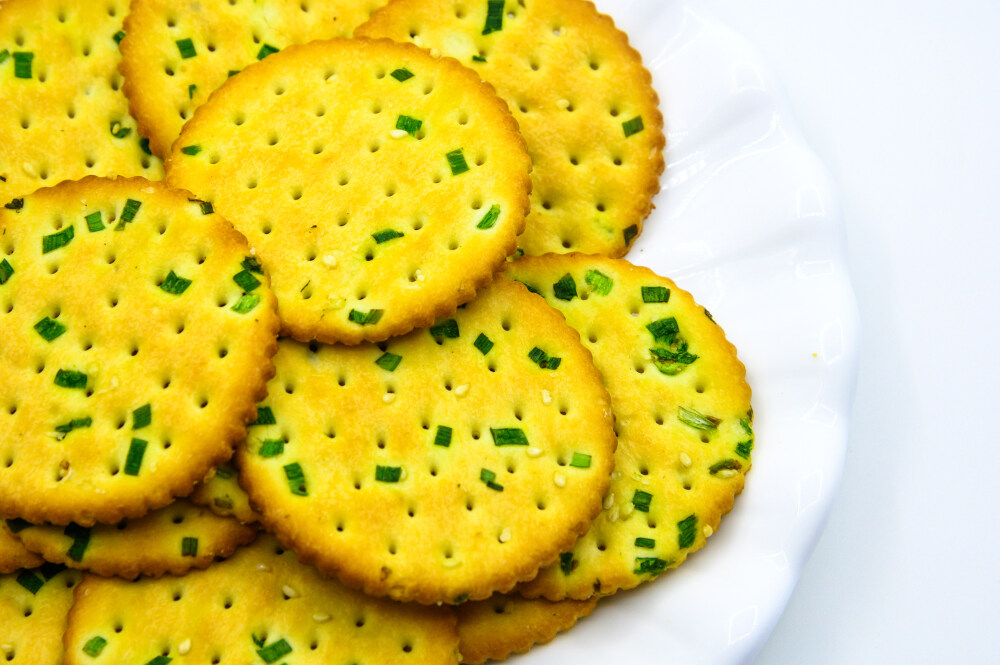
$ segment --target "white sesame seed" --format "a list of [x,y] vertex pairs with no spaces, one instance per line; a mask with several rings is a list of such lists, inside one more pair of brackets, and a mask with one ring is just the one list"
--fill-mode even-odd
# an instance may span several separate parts
[[395,399],[395,393],[385,393],[383,396],[383,401],[387,404],[392,403]]
[[401,468],[400,477],[400,481],[406,480],[408,474],[406,469],[405,468]]
[[566,486],[566,476],[560,471],[556,471],[554,475],[554,482],[556,486],[561,488]]
[[336,267],[338,262],[336,257],[331,254],[324,255],[322,260],[324,264],[328,267]]
[[13,646],[9,644],[0,644],[0,650],[2,650],[6,652],[12,651],[13,650]]
[[707,538],[713,535],[714,531],[714,529],[709,525],[705,525],[703,529],[703,532],[706,538]]
[[608,518],[609,522],[613,523],[617,521],[619,517],[619,510],[617,506],[615,506],[608,512]]
[[547,405],[552,402],[552,398],[551,393],[547,390],[542,390],[542,399],[543,403]]
[[437,48],[431,48],[430,51],[431,56],[436,58],[440,57],[441,53],[440,52]]
[[526,450],[527,455],[532,458],[536,458],[542,455],[542,451],[540,448],[533,446],[529,446]]
[[22,167],[26,175],[33,177],[37,177],[37,172],[35,168],[32,164],[25,162]]
[[285,584],[282,588],[282,592],[286,597],[291,598],[295,597],[298,595],[295,589]]
[[250,249],[250,253],[253,257],[254,256],[256,255],[256,251],[254,247],[251,247]]
[[614,493],[609,493],[605,498],[603,504],[604,509],[607,510],[611,508],[614,504]]
[[719,477],[724,478],[730,478],[736,475],[736,471],[732,469],[724,469],[718,472]]
[[498,539],[500,543],[505,543],[509,541],[511,537],[511,531],[510,527],[505,527],[500,534]]
[[185,655],[190,652],[191,644],[191,639],[186,639],[178,645],[177,649],[178,655]]
[[564,109],[568,108],[570,104],[569,100],[565,99],[559,99],[556,103],[557,107]]
[[684,452],[680,452],[680,461],[683,467],[688,468],[692,467],[692,460],[688,454]]
[[403,129],[394,129],[390,131],[390,137],[397,139],[407,136],[408,132]]
[[424,277],[422,273],[419,269],[418,269],[414,271],[414,276],[417,281],[423,281]]
[[271,567],[265,564],[260,564],[256,567],[258,571],[266,572],[270,572],[271,571]]
[[635,507],[633,503],[630,502],[625,505],[623,511],[625,517],[630,516],[633,512]]
[[143,193],[149,194],[153,194],[156,191],[154,187],[147,187],[142,189]]
[[457,396],[462,397],[468,393],[469,389],[469,384],[463,384],[456,387],[454,392]]
[[331,618],[331,616],[327,614],[313,614],[312,619],[318,623],[323,623],[329,621]]

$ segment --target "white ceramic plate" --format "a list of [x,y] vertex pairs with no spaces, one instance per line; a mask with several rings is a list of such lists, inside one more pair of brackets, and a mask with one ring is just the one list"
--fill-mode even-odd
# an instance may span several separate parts
[[662,101],[668,137],[667,164],[656,209],[628,258],[673,278],[710,310],[738,348],[754,392],[756,447],[745,491],[706,548],[654,582],[606,600],[571,633],[514,660],[519,664],[661,662],[670,664],[729,665],[751,661],[776,624],[827,517],[841,475],[857,364],[858,330],[856,306],[847,271],[842,223],[830,178],[796,128],[783,93],[759,54],[740,37],[706,17],[697,0],[596,0],[599,8],[613,17],[644,57]]

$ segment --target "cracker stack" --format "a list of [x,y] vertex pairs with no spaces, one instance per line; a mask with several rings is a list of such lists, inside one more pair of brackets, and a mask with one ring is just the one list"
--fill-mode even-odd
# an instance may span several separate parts
[[7,661],[56,664],[265,662],[479,663],[526,651],[591,614],[599,598],[656,578],[705,544],[742,488],[754,441],[745,369],[712,317],[672,281],[623,260],[649,214],[663,168],[662,116],[649,74],[623,34],[586,0],[212,0],[6,1],[0,7],[0,134],[0,396],[0,653]]

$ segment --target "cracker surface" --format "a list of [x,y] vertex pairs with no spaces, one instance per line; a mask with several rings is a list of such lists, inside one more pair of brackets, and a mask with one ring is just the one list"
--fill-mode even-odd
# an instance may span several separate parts
[[139,179],[86,179],[41,190],[0,210],[0,396],[0,515],[39,524],[112,523],[169,504],[173,497],[186,495],[215,465],[226,460],[243,434],[273,370],[270,358],[277,346],[275,304],[265,276],[242,236],[203,203],[162,184]]
[[651,209],[663,168],[663,122],[652,80],[639,55],[609,17],[598,12],[592,3],[584,0],[394,0],[356,30],[356,36],[382,37],[411,42],[446,56],[454,57],[491,83],[515,115],[533,161],[531,209],[519,246],[526,254],[575,251],[621,257],[628,251]]
[[126,35],[121,44],[122,56],[121,69],[125,77],[124,90],[129,99],[130,107],[156,155],[166,156],[186,120],[228,78],[274,50],[319,39],[350,36],[355,28],[387,0],[270,0],[265,3],[249,0],[133,0],[124,28]]
[[267,526],[306,561],[371,594],[429,603],[483,598],[529,578],[571,546],[600,508],[610,473],[615,442],[607,397],[589,355],[558,313],[520,285],[501,278],[451,318],[386,343],[355,346],[308,346],[284,340],[275,358],[277,372],[258,411],[258,423],[236,455],[242,482]]
[[40,556],[27,550],[20,541],[0,525],[0,574],[7,574],[25,568],[33,568],[41,565],[45,562]]
[[0,204],[43,187],[91,175],[143,176],[154,180],[163,176],[162,162],[147,151],[121,89],[123,80],[117,69],[121,57],[118,44],[123,19],[129,8],[128,0],[5,0],[0,8]]
[[602,375],[612,401],[619,444],[615,456],[615,469],[602,512],[594,521],[588,533],[561,555],[558,563],[518,589],[528,597],[543,596],[553,600],[605,595],[634,587],[683,562],[688,555],[704,546],[742,490],[753,447],[751,392],[735,349],[707,311],[672,281],[624,261],[581,255],[550,256],[525,258],[510,265],[507,275],[528,285],[566,316],[567,323],[578,331]]
[[74,599],[74,587],[79,583],[81,575],[78,571],[64,569],[60,566],[49,564],[35,569],[24,570],[8,575],[0,575],[0,660],[15,665],[61,665],[63,661],[63,648],[62,639],[67,623],[67,616]]
[[211,202],[246,236],[272,278],[284,333],[302,341],[344,342],[377,341],[429,324],[472,298],[514,250],[527,207],[530,163],[514,121],[501,100],[473,73],[452,60],[435,59],[416,47],[383,41],[339,39],[291,47],[251,66],[221,87],[187,124],[168,161],[168,180]]

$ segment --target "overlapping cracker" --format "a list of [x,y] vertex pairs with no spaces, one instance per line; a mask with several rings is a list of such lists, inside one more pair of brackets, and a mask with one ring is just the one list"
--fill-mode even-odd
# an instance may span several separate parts
[[138,516],[189,493],[211,468],[230,457],[233,444],[242,438],[271,373],[277,323],[274,298],[243,237],[205,205],[163,185],[142,180],[89,178],[42,190],[0,210],[0,448],[0,516],[40,523],[93,525]]
[[530,162],[513,120],[502,101],[474,73],[451,60],[439,60],[412,46],[380,41],[339,39],[289,48],[250,67],[220,88],[186,125],[168,161],[168,180],[211,202],[245,234],[272,278],[284,332],[297,339],[355,344],[363,340],[378,341],[430,323],[472,298],[514,250],[528,204]]
[[200,508],[183,499],[135,520],[124,520],[116,525],[99,525],[89,528],[72,524],[65,527],[46,525],[34,526],[22,521],[8,520],[6,526],[30,551],[39,553],[48,561],[106,576],[134,579],[140,575],[158,577],[164,574],[181,575],[194,568],[205,568],[218,558],[227,558],[240,546],[251,542],[258,532],[255,527],[242,525],[234,519],[217,515],[205,508]]
[[284,340],[275,359],[277,372],[246,443],[236,452],[242,480],[265,523],[304,560],[368,593],[427,603],[485,598],[532,576],[573,544],[599,510],[607,486],[615,444],[608,398],[587,352],[559,314],[521,286],[501,277],[451,319],[380,345],[310,347]]
[[41,565],[45,562],[41,557],[27,550],[20,541],[0,525],[0,575],[7,574],[25,568],[33,568]]
[[670,280],[624,261],[581,255],[526,257],[510,265],[507,274],[534,289],[563,314],[591,352],[611,397],[619,442],[612,482],[603,509],[587,533],[558,562],[518,590],[529,597],[542,596],[553,600],[604,595],[636,586],[683,562],[690,553],[704,546],[742,489],[754,441],[749,387],[745,381],[745,369],[724,333],[705,310]]
[[649,214],[663,168],[664,126],[650,75],[623,32],[585,0],[394,0],[356,30],[356,35],[408,41],[459,60],[494,85],[515,115],[533,161],[531,211],[519,245],[527,254],[574,251],[617,256],[625,255]]
[[251,524],[259,521],[259,515],[250,507],[248,494],[239,486],[237,471],[231,466],[226,463],[216,468],[212,476],[207,480],[197,485],[189,498],[192,504],[207,507],[220,516],[232,517],[244,524]]
[[494,596],[486,600],[469,602],[457,607],[458,620],[459,646],[463,663],[470,665],[479,665],[489,660],[501,661],[513,654],[525,653],[536,645],[549,642],[559,633],[571,629],[579,619],[588,616],[594,609],[597,603],[597,596],[584,600],[567,600],[554,602],[543,599],[526,599],[516,594]]
[[0,575],[0,662],[11,663],[15,665],[61,665],[63,661],[63,648],[62,637],[67,625],[67,616],[74,597],[74,588],[80,580],[81,574],[77,571],[64,569],[60,566],[48,564],[39,568],[6,575]]
[[146,151],[121,89],[122,78],[117,69],[120,58],[118,43],[123,18],[128,11],[129,0],[5,0],[0,8],[0,204],[28,194],[38,188],[89,175],[142,176],[155,179],[162,177],[162,163]]
[[240,550],[230,559],[183,577],[133,582],[86,576],[78,589],[65,638],[66,665],[166,662],[173,660],[197,665],[215,663],[293,663],[300,664],[359,663],[449,665],[456,663],[458,642],[454,614],[448,609],[411,606],[371,598],[350,590],[299,563],[291,552],[284,552],[271,537],[263,536],[254,545]]
[[150,137],[150,146],[156,155],[167,156],[186,119],[228,78],[275,49],[319,39],[350,36],[355,28],[387,0],[270,0],[266,3],[242,0],[133,0],[124,28],[126,35],[121,45],[123,55],[121,69],[125,77],[124,90],[144,135]]

